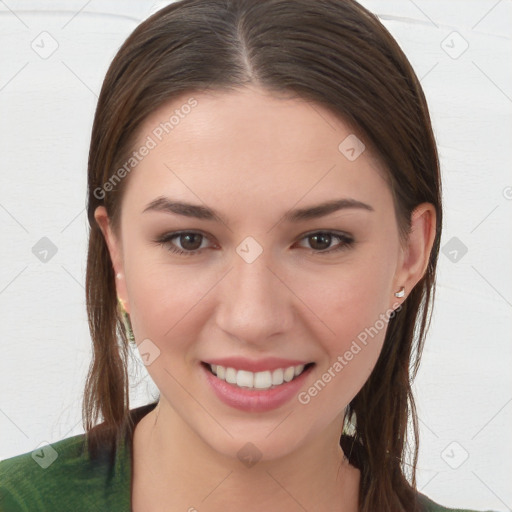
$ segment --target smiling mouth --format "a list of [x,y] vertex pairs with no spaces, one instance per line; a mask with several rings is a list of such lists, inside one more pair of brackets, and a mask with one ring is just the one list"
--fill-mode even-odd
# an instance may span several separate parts
[[236,387],[261,390],[274,389],[295,379],[310,369],[310,368],[316,364],[312,362],[305,365],[291,366],[284,368],[278,368],[274,370],[269,370],[257,372],[253,372],[244,370],[237,370],[231,367],[224,367],[220,365],[213,365],[202,362],[201,364],[206,367],[209,371],[219,379],[231,384]]

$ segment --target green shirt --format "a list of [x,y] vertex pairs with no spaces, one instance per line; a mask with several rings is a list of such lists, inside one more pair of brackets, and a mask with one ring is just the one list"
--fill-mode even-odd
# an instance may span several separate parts
[[[16,456],[0,462],[0,512],[128,512],[131,508],[132,435],[127,432],[124,443],[119,444],[113,463],[106,457],[91,461],[87,452],[84,434],[67,438],[37,450]],[[454,512],[455,509],[449,509],[436,504],[424,495],[418,494],[425,512]],[[155,407],[156,402],[129,411],[135,424]]]

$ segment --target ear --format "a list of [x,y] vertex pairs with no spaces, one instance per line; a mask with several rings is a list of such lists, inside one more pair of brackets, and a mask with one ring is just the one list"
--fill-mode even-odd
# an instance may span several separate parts
[[[405,289],[405,295],[401,300],[403,301],[424,275],[427,268],[436,233],[436,211],[434,206],[430,203],[422,203],[411,213],[411,230],[405,247],[401,251],[399,262],[395,275],[393,292],[397,291],[403,286]],[[395,302],[396,305],[396,297],[393,297]]]
[[118,298],[122,300],[124,304],[125,309],[129,314],[129,304],[127,298],[127,294],[123,258],[121,241],[113,232],[107,212],[104,206],[98,206],[95,210],[94,217],[105,239],[108,249],[116,278],[115,278],[117,294]]

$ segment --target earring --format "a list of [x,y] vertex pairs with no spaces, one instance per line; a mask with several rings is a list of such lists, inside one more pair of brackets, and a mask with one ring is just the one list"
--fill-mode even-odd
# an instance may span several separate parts
[[404,297],[405,293],[405,288],[406,287],[402,286],[399,291],[394,293],[395,297],[402,298],[400,297]]
[[119,272],[119,273],[116,274],[116,278],[119,279],[120,279],[124,276],[121,275],[123,274]]
[[136,344],[131,324],[129,315],[126,310],[123,302],[121,298],[117,297],[118,301],[118,307],[121,317],[125,332],[127,336],[130,343],[136,346]]

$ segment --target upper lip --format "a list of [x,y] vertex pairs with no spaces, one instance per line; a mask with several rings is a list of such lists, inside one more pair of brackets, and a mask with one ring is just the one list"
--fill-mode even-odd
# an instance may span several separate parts
[[293,366],[306,365],[312,361],[305,361],[269,357],[257,360],[252,360],[241,357],[228,357],[226,358],[216,358],[204,362],[211,365],[219,365],[226,368],[230,367],[239,370],[244,370],[254,372],[258,372],[268,370],[274,370],[280,368],[286,368]]

